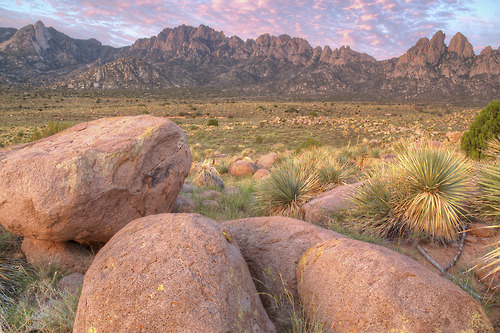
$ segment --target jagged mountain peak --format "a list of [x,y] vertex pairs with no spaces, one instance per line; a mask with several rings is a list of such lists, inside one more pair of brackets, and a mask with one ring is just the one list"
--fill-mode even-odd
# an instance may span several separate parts
[[199,86],[242,91],[284,94],[315,94],[336,95],[391,96],[420,99],[430,96],[441,100],[443,96],[471,96],[477,98],[496,96],[500,93],[500,51],[489,47],[477,57],[466,37],[459,33],[452,38],[448,48],[445,43],[445,33],[439,29],[431,38],[422,38],[401,57],[380,61],[366,54],[357,52],[346,46],[333,49],[328,46],[313,48],[307,40],[285,34],[277,36],[263,34],[254,39],[243,40],[236,36],[228,37],[221,31],[217,31],[205,25],[194,27],[186,25],[165,29],[155,36],[137,40],[132,46],[119,49],[104,46],[95,39],[85,40],[73,39],[40,22],[18,29],[0,29],[0,38],[5,38],[0,44],[0,82],[41,82],[60,81],[61,85],[90,88],[190,86]]
[[457,54],[460,58],[474,57],[475,53],[472,46],[468,41],[468,40],[462,33],[458,32],[452,37],[448,48],[448,52],[453,52]]

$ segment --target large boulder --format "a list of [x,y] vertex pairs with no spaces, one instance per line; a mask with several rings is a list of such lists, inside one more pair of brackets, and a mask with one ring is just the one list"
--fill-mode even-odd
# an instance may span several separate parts
[[25,238],[21,245],[21,249],[30,265],[34,267],[41,267],[49,265],[54,265],[63,269],[69,272],[85,273],[90,266],[94,258],[93,252],[82,245],[75,242],[59,242],[38,240]]
[[478,302],[452,282],[427,269],[412,259],[404,255],[383,247],[350,239],[335,239],[318,244],[304,253],[297,268],[297,277],[299,294],[308,314],[315,317],[316,321],[323,323],[325,328],[331,332],[430,332],[493,332],[492,326],[484,310]]
[[284,331],[290,328],[290,316],[294,310],[298,315],[301,310],[297,291],[296,268],[300,258],[305,251],[314,245],[325,240],[332,239],[344,238],[345,236],[297,219],[282,217],[257,217],[223,222],[222,225],[230,230],[249,266],[250,271],[256,282],[256,286],[260,293],[261,299],[271,319],[280,331]]
[[8,150],[3,150],[0,156],[0,223],[12,232],[28,238],[53,241],[106,242],[120,229],[130,221],[143,216],[170,211],[191,165],[191,156],[184,132],[173,122],[166,119],[146,115],[134,117],[119,117],[94,121],[80,124],[48,138]]
[[246,264],[230,233],[226,231],[215,221],[197,214],[160,214],[135,220],[118,232],[100,251],[86,274],[74,325],[74,332],[263,332],[275,332],[274,326],[268,317],[261,303]]
[[360,182],[339,186],[318,196],[301,207],[301,214],[306,221],[317,224],[326,224],[332,215],[338,214],[348,209],[354,207],[350,200],[358,188],[363,182]]

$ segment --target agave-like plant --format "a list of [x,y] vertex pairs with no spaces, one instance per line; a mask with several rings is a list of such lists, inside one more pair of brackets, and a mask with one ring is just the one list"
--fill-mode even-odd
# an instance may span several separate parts
[[[481,191],[480,201],[484,209],[486,215],[495,217],[496,219],[500,218],[500,164],[498,161],[500,157],[500,142],[499,138],[495,138],[487,144],[488,148],[484,153],[489,156],[495,159],[491,164],[484,165],[480,173],[480,178],[478,185]],[[500,241],[490,244],[493,248],[485,255],[480,260],[481,269],[489,270],[485,277],[487,277],[495,274],[500,270]],[[498,225],[494,227],[499,227]]]
[[269,176],[264,178],[257,184],[256,201],[257,208],[265,215],[273,215],[298,216],[301,206],[311,199],[318,193],[319,187],[318,177],[315,173],[311,173],[307,167],[293,159],[285,161],[281,164],[272,168]]
[[452,240],[460,230],[462,218],[466,211],[466,200],[471,189],[469,184],[472,173],[471,165],[466,158],[461,155],[442,149],[425,147],[411,149],[406,153],[399,156],[396,168],[399,180],[399,184],[403,185],[404,198],[397,208],[402,216],[400,218],[405,221],[410,229],[424,232],[434,238],[445,240]]
[[374,230],[376,234],[387,237],[402,236],[415,231],[423,233],[435,239],[446,241],[453,240],[460,230],[462,217],[466,214],[466,200],[470,190],[469,181],[472,173],[470,165],[466,158],[458,154],[441,149],[429,147],[413,147],[399,155],[395,165],[388,169],[379,169],[380,176],[370,178],[360,189],[354,199],[357,208],[354,212],[367,218],[365,228]]
[[352,164],[344,162],[340,162],[335,159],[329,159],[318,168],[317,171],[319,178],[319,180],[325,190],[328,190],[332,188],[337,186],[346,184],[351,182],[355,180],[355,176],[357,172],[356,168]]

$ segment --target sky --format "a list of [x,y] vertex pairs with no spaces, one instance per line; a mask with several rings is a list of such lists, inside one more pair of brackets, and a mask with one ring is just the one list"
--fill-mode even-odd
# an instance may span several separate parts
[[495,49],[500,46],[500,29],[497,24],[500,14],[500,0],[278,0],[118,0],[0,0],[0,27],[20,28],[41,20],[47,27],[51,26],[73,38],[86,39],[95,38],[104,44],[116,47],[130,45],[139,38],[155,36],[165,28],[172,28],[184,24],[193,26],[206,25],[218,31],[223,31],[228,38],[235,35],[245,40],[266,33],[277,36],[284,34],[305,39],[314,47],[327,45],[333,48],[349,46],[355,51],[367,53],[379,60],[400,56],[422,37],[431,38],[436,31],[441,30],[446,34],[446,44],[458,31],[466,36],[478,55],[485,46],[491,46]]

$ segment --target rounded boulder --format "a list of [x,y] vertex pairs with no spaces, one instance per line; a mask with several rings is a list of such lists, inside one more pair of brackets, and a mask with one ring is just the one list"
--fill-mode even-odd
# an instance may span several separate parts
[[330,239],[344,238],[345,236],[297,219],[275,216],[277,217],[258,217],[222,222],[222,226],[229,229],[236,241],[248,265],[254,279],[262,301],[272,321],[281,332],[293,329],[290,320],[293,310],[300,311],[299,299],[297,290],[296,269],[299,260],[304,252],[311,247],[320,242]]
[[253,163],[249,161],[242,160],[238,160],[230,165],[228,169],[228,173],[233,176],[238,177],[252,177],[256,170],[256,165]]
[[147,215],[169,212],[190,169],[191,157],[185,134],[179,126],[167,119],[145,115],[143,116],[107,118],[77,125],[53,136],[25,145],[6,150],[0,156],[0,223],[12,232],[27,238],[55,241],[106,242],[120,229],[130,221]]
[[427,269],[411,258],[383,247],[350,239],[337,239],[324,242],[316,245],[304,253],[297,268],[297,275],[299,295],[308,315],[315,317],[316,322],[321,322],[328,332],[427,332],[493,332],[493,328],[482,306],[459,286]]
[[135,220],[119,231],[100,251],[86,274],[74,325],[74,332],[243,332],[274,332],[275,328],[263,308],[245,262],[229,231],[225,230],[215,221],[197,214],[160,214]]

